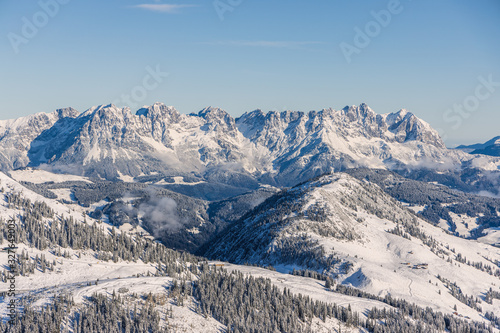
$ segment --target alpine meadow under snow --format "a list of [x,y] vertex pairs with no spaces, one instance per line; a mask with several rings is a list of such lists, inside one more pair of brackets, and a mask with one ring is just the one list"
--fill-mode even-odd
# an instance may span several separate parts
[[447,149],[436,130],[407,110],[378,115],[364,103],[339,110],[267,112],[255,110],[235,119],[222,109],[210,107],[188,116],[158,102],[135,111],[106,104],[81,113],[70,108],[0,122],[0,205],[2,282],[0,308],[2,332],[466,332],[500,332],[500,158],[497,153],[498,137],[484,144]]

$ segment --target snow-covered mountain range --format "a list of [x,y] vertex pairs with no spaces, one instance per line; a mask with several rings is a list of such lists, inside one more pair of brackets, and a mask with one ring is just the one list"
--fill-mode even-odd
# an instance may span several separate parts
[[37,114],[9,121],[0,121],[0,168],[5,171],[28,166],[39,167],[54,171],[113,180],[153,175],[190,177],[198,181],[205,181],[252,189],[263,183],[281,186],[289,186],[325,173],[355,167],[402,169],[427,168],[441,170],[455,170],[471,164],[483,169],[497,169],[500,159],[494,158],[474,164],[474,157],[461,151],[447,149],[436,131],[427,123],[406,110],[385,114],[377,114],[365,104],[343,108],[339,110],[329,109],[307,112],[290,111],[265,113],[259,110],[247,113],[236,119],[220,108],[207,108],[196,114],[184,115],[173,108],[158,103],[141,109],[134,114],[129,109],[108,105],[94,107],[80,114],[72,109],[63,109],[50,114]]
[[26,166],[30,161],[27,154],[31,144],[41,133],[50,129],[57,123],[63,123],[67,120],[78,116],[78,112],[70,107],[65,109],[59,109],[51,113],[39,113],[11,120],[0,120],[0,140],[1,144],[0,163],[1,170],[6,170],[18,168]]

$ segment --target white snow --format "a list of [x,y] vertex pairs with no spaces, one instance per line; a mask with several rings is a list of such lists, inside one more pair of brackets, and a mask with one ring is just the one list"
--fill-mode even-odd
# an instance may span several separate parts
[[407,205],[409,206],[407,207],[416,213],[422,213],[426,208],[426,206],[424,205]]
[[450,211],[449,214],[455,224],[457,228],[456,231],[460,236],[469,237],[471,236],[471,231],[479,226],[477,222],[478,218],[476,217],[470,217],[466,215],[458,214],[456,214]]
[[204,183],[207,183],[204,181],[188,182],[184,181],[184,177],[182,176],[175,176],[177,177],[173,177],[174,181],[174,183],[168,182],[164,180],[166,179],[161,179],[161,180],[155,183],[155,184],[160,185],[169,185],[173,184],[190,185],[196,185]]
[[186,231],[192,234],[199,234],[200,232],[198,228],[196,227],[192,227],[191,229],[187,229]]
[[[465,294],[481,298],[490,287],[500,292],[500,282],[498,278],[455,260],[456,254],[460,253],[472,262],[481,262],[485,265],[493,265],[491,261],[500,261],[499,249],[484,243],[500,239],[500,228],[485,230],[488,234],[477,241],[458,238],[417,218],[418,227],[437,241],[437,247],[445,253],[436,255],[420,240],[413,237],[409,240],[386,231],[395,227],[395,223],[385,218],[375,216],[363,207],[371,205],[395,214],[397,218],[404,219],[414,217],[404,207],[388,197],[376,185],[371,187],[344,174],[336,174],[330,184],[314,188],[307,195],[304,211],[315,204],[326,205],[331,209],[326,224],[339,229],[349,230],[359,238],[350,241],[321,236],[310,229],[305,231],[324,246],[328,254],[332,253],[344,261],[353,262],[352,270],[347,274],[339,274],[337,281],[382,297],[389,294],[395,298],[403,298],[422,307],[428,306],[443,313],[454,313],[453,307],[457,305],[458,313],[479,321],[484,321],[483,316],[452,297],[442,283],[437,279],[438,275],[458,284]],[[97,261],[92,251],[76,251],[69,249],[72,258],[67,259],[55,256],[50,250],[40,251],[20,243],[18,252],[25,248],[32,257],[43,252],[49,261],[56,260],[56,272],[36,273],[28,277],[19,277],[15,280],[20,293],[30,292],[40,298],[36,305],[47,303],[53,295],[63,290],[73,293],[76,302],[81,304],[86,296],[96,291],[108,293],[125,286],[132,292],[143,292],[166,293],[171,278],[147,277],[148,272],[155,273],[155,265],[120,261],[116,263]],[[349,305],[364,316],[374,306],[381,308],[388,306],[380,302],[342,295],[326,290],[323,282],[260,268],[227,264],[225,268],[229,270],[239,270],[246,274],[269,278],[277,287],[290,289],[293,293],[307,295],[315,299],[345,306]],[[173,304],[174,312],[173,322],[179,325],[179,331],[206,332],[222,332],[223,326],[212,318],[205,319],[193,312],[191,298],[184,307]],[[59,215],[72,215],[76,221],[83,221],[82,211],[74,210],[56,200],[47,199],[25,188],[4,174],[0,173],[0,188],[7,192],[14,191],[33,201],[44,201]],[[0,217],[6,218],[20,212],[6,206],[5,201],[0,200]],[[314,325],[319,332],[338,327],[338,321],[329,321],[325,324],[316,321]],[[495,301],[492,305],[482,302],[483,313],[489,311],[500,314],[500,302]],[[118,230],[131,234],[143,232],[141,228],[125,224]],[[313,221],[296,220],[299,227],[312,226]],[[4,316],[6,312],[6,302],[1,302],[0,315]],[[7,262],[6,253],[1,252],[0,262]],[[67,198],[70,192],[56,192]],[[189,231],[195,233],[200,230],[193,228]],[[7,286],[0,286],[0,291],[4,291]],[[428,264],[426,270],[419,264]],[[280,272],[286,271],[286,267],[281,267]],[[291,225],[285,232],[293,230]],[[455,216],[463,221],[464,217]],[[160,312],[165,309],[159,306]]]
[[71,190],[72,189],[65,188],[62,188],[58,189],[51,189],[51,192],[57,195],[57,196],[59,200],[63,200],[70,201],[70,202],[75,201],[75,198]]
[[339,294],[325,289],[324,282],[309,278],[285,274],[267,269],[251,266],[237,265],[215,261],[212,263],[224,264],[224,268],[230,271],[235,270],[257,277],[269,278],[275,285],[281,289],[285,288],[289,289],[292,293],[306,295],[316,300],[347,307],[350,304],[353,310],[358,312],[362,315],[375,306],[380,309],[387,308],[391,308],[386,304],[378,301]]
[[[459,285],[464,294],[481,298],[490,287],[500,291],[500,279],[475,268],[455,261],[456,254],[460,253],[472,262],[478,262],[498,268],[485,257],[495,262],[500,260],[500,251],[495,247],[476,241],[456,237],[420,219],[416,219],[420,229],[437,241],[438,247],[447,254],[435,254],[421,240],[414,237],[410,240],[387,232],[395,227],[395,223],[384,218],[377,217],[361,207],[366,205],[385,210],[390,214],[395,214],[397,219],[411,219],[415,216],[411,214],[376,186],[364,189],[358,180],[346,175],[326,176],[336,180],[332,183],[315,188],[306,195],[305,212],[312,204],[325,205],[330,208],[327,222],[322,223],[324,228],[331,224],[337,230],[349,230],[360,238],[353,240],[340,240],[333,237],[326,237],[315,233],[315,221],[297,220],[282,232],[305,232],[323,245],[327,253],[338,257],[343,261],[353,262],[352,270],[347,274],[339,274],[338,281],[382,297],[389,294],[393,297],[406,299],[423,307],[429,307],[445,313],[453,313],[455,303],[458,308],[458,313],[479,321],[484,321],[482,314],[470,308],[451,296],[441,281],[435,277],[439,275]],[[500,302],[490,305],[482,302],[483,312],[490,311],[500,314]],[[498,237],[498,230],[491,230],[488,237]],[[475,227],[473,220],[469,218],[469,228]],[[408,207],[418,211],[425,207]],[[461,231],[465,232],[465,225],[461,222]],[[453,262],[446,262],[449,256]]]
[[88,178],[80,176],[68,174],[58,174],[52,173],[48,171],[40,169],[27,168],[25,169],[20,169],[9,172],[12,178],[18,181],[24,181],[34,183],[36,184],[48,182],[53,182],[58,183],[68,181],[81,181],[90,183],[91,182]]
[[478,238],[478,241],[488,244],[496,245],[496,246],[500,247],[500,228],[489,228],[484,230],[485,236]]
[[[10,192],[21,193],[25,198],[29,199],[33,202],[37,201],[46,202],[54,211],[58,215],[63,215],[67,217],[70,215],[77,221],[83,221],[82,212],[77,212],[68,206],[63,204],[56,199],[48,199],[24,187],[14,180],[6,175],[0,171],[0,188],[3,188],[5,192]],[[6,218],[10,216],[15,216],[20,212],[15,209],[10,209],[6,207],[2,207],[0,211],[0,217]],[[4,197],[4,194],[0,194],[0,198]]]
[[127,175],[123,175],[121,172],[117,171],[118,175],[119,175],[118,178],[123,181],[126,182],[134,182],[134,177],[129,176]]

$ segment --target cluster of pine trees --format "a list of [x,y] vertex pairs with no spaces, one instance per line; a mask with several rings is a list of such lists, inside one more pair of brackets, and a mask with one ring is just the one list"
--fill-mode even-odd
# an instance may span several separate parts
[[140,311],[135,306],[133,310],[124,306],[120,295],[113,294],[111,299],[101,294],[93,294],[88,305],[74,317],[74,333],[85,333],[138,332],[160,332],[169,332],[168,326],[164,327],[160,327],[160,315],[155,308],[153,303],[149,302],[142,307]]
[[[477,192],[477,188],[483,179],[480,175],[466,175],[475,181],[474,186],[464,184],[460,176],[436,174],[428,174],[424,175],[419,172],[406,173],[402,176],[386,170],[360,169],[350,169],[345,172],[361,180],[365,179],[380,186],[384,191],[399,201],[421,206],[425,206],[425,210],[416,214],[437,225],[441,219],[446,220],[457,237],[456,224],[450,214],[452,212],[459,215],[464,214],[471,217],[476,217],[479,227],[471,231],[471,239],[483,236],[484,229],[500,226],[500,218],[497,214],[500,209],[500,199],[470,194]],[[450,186],[450,188],[429,183],[434,181]],[[481,185],[485,188],[493,185],[489,181]],[[416,177],[422,181],[413,180],[403,177]],[[464,191],[461,192],[453,189]]]
[[22,315],[15,318],[13,323],[6,323],[0,322],[0,332],[11,333],[27,332],[34,333],[63,332],[69,332],[70,328],[75,333],[142,333],[147,332],[152,333],[171,332],[171,326],[160,327],[160,315],[151,301],[139,310],[135,307],[131,309],[123,305],[122,298],[115,294],[110,298],[101,294],[93,294],[83,306],[76,307],[70,295],[57,296],[51,304],[40,309],[33,308],[28,304],[24,309]]
[[267,263],[294,264],[312,269],[334,268],[341,260],[333,254],[326,256],[326,252],[323,246],[319,242],[318,240],[314,240],[309,236],[304,233],[299,235],[293,235],[286,237],[276,239],[273,245],[273,250],[266,253],[263,261]]
[[329,318],[336,318],[348,324],[356,327],[365,324],[360,318],[359,314],[350,309],[312,300],[309,296],[294,295],[286,288],[282,291],[272,284],[270,280],[251,276],[245,276],[240,272],[227,273],[227,271],[210,269],[202,272],[199,279],[195,281],[194,296],[200,301],[197,310],[200,314],[213,317],[227,326],[230,332],[248,332],[253,333],[270,332],[311,332],[311,322],[314,317],[325,321]]
[[489,304],[491,304],[493,303],[493,299],[497,299],[500,300],[500,292],[496,291],[494,291],[490,286],[490,288],[486,294],[485,297],[485,302]]
[[497,316],[495,313],[491,312],[486,312],[485,314],[485,318],[488,320],[499,329],[500,329],[500,316]]
[[[322,281],[327,281],[331,282],[331,278],[323,274],[319,273],[315,271],[307,270],[303,269],[297,270],[294,267],[291,273],[290,271],[291,276],[292,275],[306,277],[311,278]],[[330,286],[326,286],[327,290]]]
[[482,262],[472,262],[466,259],[468,258],[464,256],[460,253],[459,252],[456,256],[455,260],[459,262],[475,268],[479,270],[487,273],[490,275],[495,276],[500,278],[500,269],[496,268],[494,268],[491,266],[487,264],[483,264]]
[[[429,308],[425,309],[401,299],[394,299],[389,296],[382,298],[362,292],[353,288],[346,287],[343,293],[355,296],[376,299],[390,305],[393,309],[387,310],[371,309],[367,320],[362,320],[358,313],[351,311],[350,306],[346,308],[313,300],[306,296],[292,294],[286,288],[282,292],[267,279],[244,276],[239,272],[228,273],[222,269],[212,270],[208,271],[204,270],[200,277],[195,283],[194,296],[200,300],[199,309],[200,313],[210,315],[227,325],[233,332],[309,332],[311,319],[315,317],[324,321],[328,318],[334,318],[351,326],[364,328],[371,332],[437,332],[446,330],[455,333],[480,333],[493,332],[485,323],[468,322],[450,315],[444,315]],[[341,291],[345,286],[337,285],[337,290]]]
[[62,325],[67,319],[68,314],[74,305],[72,297],[68,295],[59,295],[54,298],[53,303],[46,307],[40,308],[42,309],[32,307],[30,303],[26,302],[22,299],[23,310],[22,314],[18,315],[10,322],[6,322],[0,321],[0,332],[10,333],[27,332],[33,333],[58,332],[62,331]]
[[[312,332],[311,323],[313,318],[318,318],[323,321],[334,318],[352,327],[364,328],[369,332],[409,333],[418,332],[485,333],[493,330],[483,323],[467,322],[449,315],[444,315],[429,308],[424,309],[408,302],[387,297],[384,302],[394,307],[390,309],[380,309],[374,308],[369,312],[366,320],[361,319],[359,314],[348,308],[313,300],[309,296],[295,295],[285,288],[283,292],[267,279],[245,276],[240,272],[228,272],[222,269],[210,267],[205,263],[200,266],[201,273],[196,281],[175,281],[168,296],[177,298],[177,304],[182,306],[180,299],[192,295],[198,300],[196,311],[205,316],[211,316],[227,326],[228,331],[256,333],[265,332]],[[151,332],[170,332],[175,330],[167,324],[160,328],[160,314],[155,308],[156,302],[150,294],[148,300],[140,309],[126,306],[122,297],[114,292],[111,297],[95,294],[82,306],[76,308],[70,295],[57,296],[51,305],[41,309],[33,309],[29,304],[25,306],[23,314],[15,319],[14,324],[0,323],[0,332],[52,332],[67,331],[70,327],[75,333],[119,332],[128,333]],[[487,313],[486,317],[496,324],[500,319],[492,313]]]
[[[70,254],[65,250],[62,254],[60,248],[70,248],[74,250],[91,250],[95,252],[96,259],[103,260],[112,260],[116,263],[119,259],[136,262],[140,259],[146,263],[150,262],[163,264],[163,271],[178,272],[182,265],[198,264],[199,258],[188,253],[182,253],[167,248],[161,244],[148,238],[137,236],[133,237],[118,231],[113,227],[110,232],[104,224],[95,223],[91,224],[76,222],[73,217],[55,216],[53,211],[44,203],[30,201],[18,193],[7,193],[7,203],[13,207],[23,211],[20,221],[16,225],[15,234],[17,243],[23,243],[41,250],[53,249],[53,253],[66,256]],[[29,258],[27,253],[16,254],[19,268],[17,272],[28,275],[38,269],[42,271],[46,269],[54,270],[55,262],[49,262],[43,258]],[[6,221],[0,218],[0,240],[6,239],[8,230]],[[46,222],[44,218],[52,219]],[[2,275],[8,275],[3,270]]]
[[449,280],[439,275],[437,277],[440,281],[444,283],[447,288],[449,289],[451,295],[464,304],[480,312],[482,312],[482,308],[478,304],[482,303],[481,302],[477,297],[470,296],[463,293],[461,289],[456,283],[457,282],[452,282]]

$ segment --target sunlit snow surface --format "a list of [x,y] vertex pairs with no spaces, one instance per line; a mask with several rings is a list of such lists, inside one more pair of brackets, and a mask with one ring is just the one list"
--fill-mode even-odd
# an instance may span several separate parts
[[[316,203],[334,206],[337,213],[330,216],[333,221],[351,226],[360,239],[352,241],[334,239],[309,232],[311,236],[320,241],[328,251],[334,252],[344,259],[354,263],[352,271],[346,275],[340,275],[337,281],[379,296],[391,295],[396,298],[404,298],[423,307],[427,306],[445,313],[453,313],[455,304],[459,314],[478,321],[484,320],[481,314],[456,300],[436,277],[438,274],[459,285],[465,295],[473,295],[481,299],[489,288],[499,290],[500,280],[474,268],[457,262],[449,263],[432,252],[417,239],[408,240],[386,232],[396,226],[393,222],[370,214],[362,209],[353,210],[347,206],[338,204],[340,196],[346,199],[367,198],[367,188],[354,178],[343,174],[333,175],[323,186],[313,185],[307,195],[305,209]],[[167,277],[147,277],[148,272],[154,273],[155,265],[120,261],[116,263],[97,261],[91,251],[76,251],[69,249],[70,258],[57,257],[49,251],[43,251],[49,261],[56,259],[56,272],[36,272],[28,277],[17,277],[16,286],[20,295],[30,294],[37,299],[35,305],[41,306],[51,301],[54,295],[64,291],[72,293],[78,305],[95,292],[110,294],[122,287],[129,289],[129,293],[164,293],[169,287],[172,279]],[[277,287],[290,289],[294,293],[308,295],[314,299],[351,307],[363,315],[374,306],[379,308],[388,307],[381,302],[342,295],[326,290],[322,281],[286,274],[292,267],[276,266],[278,271],[225,263],[225,269],[238,270],[244,273],[269,278]],[[443,249],[447,246],[464,255],[468,260],[492,265],[484,257],[500,261],[500,251],[496,248],[480,242],[458,238],[419,219],[419,227],[428,235],[436,239]],[[170,299],[164,307],[157,307],[162,314],[173,305],[173,319],[168,321],[178,326],[180,332],[220,332],[224,327],[212,318],[206,319],[192,311],[195,301],[189,298],[183,306],[178,306]],[[15,191],[34,201],[44,201],[59,215],[72,215],[76,221],[83,223],[82,211],[74,211],[58,201],[45,198],[25,188],[9,177],[0,173],[0,186],[6,192]],[[391,209],[402,217],[409,213],[402,205],[398,206],[380,191],[377,195],[379,207]],[[315,319],[315,331],[320,332],[338,328],[338,320],[329,320],[325,323]],[[482,302],[483,313],[489,311],[500,314],[500,300],[494,300],[492,305]],[[5,219],[20,212],[6,207],[5,200],[0,200],[2,207],[0,214]],[[18,251],[26,249],[31,257],[42,252],[21,244]],[[364,219],[362,223],[345,220],[346,215]],[[427,263],[429,269],[413,269],[414,264]],[[0,316],[5,317],[7,310],[4,301],[0,306]],[[120,229],[128,233],[136,232],[129,224]],[[7,253],[0,253],[0,262],[7,262]],[[343,333],[354,329],[342,328]],[[88,223],[94,223],[92,219],[86,217]]]

